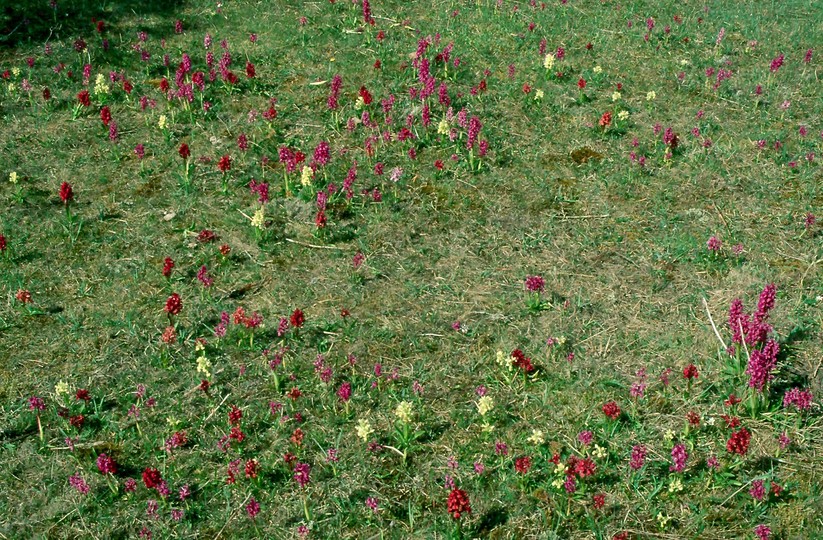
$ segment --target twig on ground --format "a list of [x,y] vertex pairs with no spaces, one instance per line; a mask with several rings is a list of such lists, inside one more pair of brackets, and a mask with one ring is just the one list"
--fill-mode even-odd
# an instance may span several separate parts
[[711,314],[709,308],[707,301],[705,297],[701,297],[702,302],[705,309],[711,325],[714,332],[716,336],[725,350],[728,350],[728,348],[720,334],[714,322]]

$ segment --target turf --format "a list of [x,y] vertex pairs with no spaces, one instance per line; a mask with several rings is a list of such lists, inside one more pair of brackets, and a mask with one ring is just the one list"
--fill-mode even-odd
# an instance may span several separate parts
[[[821,205],[820,59],[815,45],[823,41],[823,2],[536,2],[373,2],[368,25],[360,2],[236,2],[59,2],[56,11],[22,2],[0,13],[0,113],[0,231],[8,245],[0,254],[0,465],[0,534],[9,538],[212,538],[441,538],[756,538],[755,526],[768,526],[774,539],[823,536],[819,496],[821,237],[813,216]],[[735,297],[754,313],[763,287],[774,282],[778,295],[767,320],[780,351],[764,389],[750,387],[750,357],[766,340],[734,344],[728,314]],[[183,53],[205,81],[189,101],[163,94],[164,77],[173,93]],[[326,140],[332,153],[304,185],[300,174]],[[455,518],[448,502],[458,488],[467,494],[472,511]],[[420,100],[422,57],[436,81],[432,96]],[[811,393],[811,404],[784,406],[784,394],[794,387]],[[727,443],[742,428],[752,435],[745,452],[730,453]],[[284,146],[307,156],[290,172],[281,158]],[[236,83],[227,82],[219,67],[225,40]],[[145,469],[158,469],[170,493],[146,483]],[[210,81],[204,35],[212,35],[214,81]],[[683,471],[670,470],[679,444],[688,454]],[[343,80],[336,109],[328,108],[335,75]],[[266,203],[248,188],[251,181],[269,184]],[[521,350],[535,369],[516,368],[511,352]],[[179,315],[164,311],[173,292],[183,300]],[[101,453],[117,463],[114,475],[99,471]],[[638,471],[631,467],[633,446],[648,454]],[[575,461],[588,457],[595,473],[575,473]],[[529,275],[545,280],[540,293],[525,290]],[[109,107],[117,134],[101,123],[102,107]],[[469,151],[469,120],[483,125]],[[330,193],[318,226],[318,192]],[[602,411],[613,400],[622,411],[614,420]],[[484,393],[494,405],[483,415],[478,406]],[[301,486],[300,464],[310,465],[309,482]],[[166,256],[176,263],[168,278],[161,273]],[[89,90],[91,106],[79,105],[77,93]],[[64,181],[74,190],[71,200],[60,199]],[[683,374],[689,364],[700,374],[689,382]],[[444,82],[452,112],[438,97]],[[357,103],[363,86],[374,102]]]

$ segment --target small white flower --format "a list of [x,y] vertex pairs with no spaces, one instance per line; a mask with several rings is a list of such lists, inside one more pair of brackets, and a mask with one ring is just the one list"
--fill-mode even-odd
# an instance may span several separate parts
[[108,94],[109,92],[109,87],[106,81],[105,77],[102,73],[98,73],[95,80],[94,93],[95,95]]
[[63,395],[69,395],[69,387],[67,382],[61,380],[55,386],[54,392],[59,401]]
[[159,119],[158,120],[158,127],[162,130],[166,128],[167,123],[167,119],[165,115],[160,115]]
[[374,431],[369,421],[361,418],[358,422],[356,429],[356,433],[365,443],[368,439],[370,434],[374,432]]
[[531,443],[535,445],[539,445],[544,443],[545,441],[544,435],[542,430],[533,429],[532,434],[527,440]]
[[537,89],[535,93],[535,100],[539,100],[543,99],[544,95],[544,94],[543,90]]
[[646,100],[648,101],[652,101],[656,99],[656,92],[654,91],[649,91],[646,95]]
[[201,356],[197,358],[196,363],[197,361],[197,373],[203,373],[207,379],[211,377],[210,369],[212,366],[211,362],[207,359],[205,355],[201,355]]
[[545,69],[550,71],[553,67],[555,62],[555,56],[550,53],[545,56],[543,64]]
[[593,68],[593,72],[596,74],[598,74],[602,73],[602,67],[598,65]]
[[17,172],[13,171],[9,174],[9,180],[12,184],[16,184],[18,180],[18,177]]
[[265,224],[265,218],[264,209],[262,205],[254,214],[251,219],[251,224],[252,226],[262,230]]
[[395,416],[401,421],[408,424],[412,422],[413,416],[413,407],[411,402],[405,401],[401,401],[397,406],[395,410]]
[[616,91],[614,93],[613,91],[612,98],[613,102],[615,102],[621,99],[622,95],[620,92]]
[[625,110],[621,110],[617,115],[618,119],[622,121],[624,121],[628,119],[630,115],[630,113],[629,112]]
[[307,166],[303,166],[301,173],[301,185],[306,186],[312,185],[311,184],[313,173],[311,168]]
[[480,415],[484,416],[494,408],[494,402],[492,398],[488,395],[484,395],[478,400],[477,404],[477,408]]

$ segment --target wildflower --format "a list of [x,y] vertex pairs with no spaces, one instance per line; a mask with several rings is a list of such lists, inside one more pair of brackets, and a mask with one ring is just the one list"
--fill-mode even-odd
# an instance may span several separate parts
[[80,493],[84,495],[89,494],[90,488],[79,472],[69,478],[69,484],[73,487]]
[[297,462],[294,466],[294,473],[293,477],[295,481],[301,488],[305,488],[308,483],[309,483],[310,479],[309,475],[310,471],[310,467],[307,463],[303,463]]
[[494,401],[490,396],[484,395],[478,400],[477,405],[478,413],[482,416],[484,416],[494,408]]
[[256,210],[251,219],[251,225],[256,228],[263,230],[265,226],[265,214],[264,207],[261,206]]
[[604,128],[606,128],[611,125],[612,119],[612,115],[610,111],[606,111],[608,112],[604,112],[599,121],[599,125]]
[[790,406],[794,406],[797,410],[802,411],[809,410],[812,404],[813,398],[811,391],[807,389],[802,390],[796,387],[785,392],[783,403],[784,408],[788,408]]
[[745,428],[741,428],[739,431],[733,432],[731,436],[728,440],[726,446],[728,452],[734,454],[738,454],[743,457],[748,451],[751,438],[750,432]]
[[144,145],[141,143],[135,146],[134,152],[137,156],[141,161],[144,157],[145,153],[145,149]]
[[167,278],[170,278],[172,270],[175,265],[174,261],[169,257],[165,257],[163,264],[162,275]]
[[749,386],[763,393],[765,385],[774,377],[772,372],[776,365],[779,351],[779,344],[774,340],[770,339],[762,349],[756,349],[751,352],[750,358],[746,370],[746,374],[750,375]]
[[537,429],[533,429],[531,436],[526,440],[535,445],[542,445],[545,441],[544,434],[542,430]]
[[593,433],[587,430],[579,433],[577,438],[579,442],[585,446],[590,445],[593,439]]
[[164,310],[170,315],[178,315],[182,310],[182,302],[180,296],[176,293],[174,293],[167,299]]
[[625,121],[629,118],[630,114],[629,112],[625,110],[620,110],[622,111],[618,112],[617,116],[620,121]]
[[248,515],[253,520],[260,511],[260,505],[253,496],[249,501],[245,508]]
[[312,185],[311,184],[313,173],[311,168],[307,166],[303,166],[301,173],[301,185],[306,186]]
[[162,477],[160,471],[154,468],[147,467],[142,474],[142,479],[145,486],[149,489],[153,489],[159,486],[162,481]]
[[516,459],[515,462],[515,470],[517,473],[524,474],[528,473],[532,465],[531,460],[529,456],[523,456]]
[[527,276],[525,283],[526,290],[530,292],[543,292],[545,288],[545,280],[540,276]]
[[694,364],[690,364],[684,368],[683,373],[684,378],[690,381],[699,377],[699,373],[697,368]]
[[7,248],[7,240],[5,236],[1,234],[0,235],[0,252],[4,252]]
[[461,515],[471,513],[470,501],[466,492],[460,489],[454,488],[450,493],[447,500],[447,510],[450,516],[455,520],[460,519]]
[[78,102],[84,107],[88,107],[91,105],[90,96],[89,92],[86,90],[81,90],[77,95]]
[[205,287],[209,287],[213,285],[214,279],[210,277],[207,271],[207,267],[204,265],[202,265],[197,274],[197,278]]
[[654,91],[648,91],[646,95],[646,100],[648,101],[652,101],[656,99],[656,92]]
[[573,456],[567,462],[566,474],[573,474],[583,478],[594,475],[595,474],[596,466],[593,460],[587,457],[582,459],[579,459]]
[[16,184],[18,180],[18,175],[16,171],[12,171],[9,175],[9,182],[13,184]]
[[166,129],[167,125],[167,119],[165,115],[160,115],[160,116],[158,120],[158,127],[162,130]]
[[109,87],[106,82],[105,77],[102,73],[98,73],[96,77],[94,89],[94,95],[103,95],[109,93]]
[[506,444],[501,441],[497,441],[495,444],[495,452],[497,455],[504,456],[508,455],[508,448]]
[[721,249],[722,243],[720,239],[713,235],[709,239],[707,242],[707,246],[708,250],[714,253],[718,253]]
[[470,150],[472,149],[479,133],[482,128],[482,125],[477,117],[473,116],[469,121],[467,132],[467,141],[466,148]]
[[291,315],[289,321],[291,325],[296,328],[299,328],[303,326],[305,319],[303,312],[297,307]]
[[512,365],[522,370],[526,373],[530,373],[535,369],[531,362],[531,359],[525,356],[525,355],[520,349],[516,349],[511,353]]
[[105,475],[108,474],[116,474],[117,469],[116,464],[112,458],[105,453],[101,453],[98,457],[96,461],[97,467],[101,474]]
[[225,155],[220,158],[217,165],[218,170],[225,174],[231,169],[231,159],[229,155]]
[[325,141],[321,141],[315,149],[314,152],[314,161],[319,165],[323,166],[327,165],[330,159],[330,150],[329,143]]
[[379,509],[378,504],[378,499],[374,497],[370,496],[366,498],[365,503],[366,507],[373,511],[375,513],[377,513]]
[[620,416],[621,412],[620,408],[616,402],[612,401],[607,403],[602,406],[602,410],[605,415],[612,420],[617,420]]
[[684,444],[678,444],[673,447],[671,454],[673,463],[668,470],[676,472],[681,472],[685,469],[685,465],[688,458],[688,453],[686,452],[686,448]]
[[365,442],[367,441],[370,434],[374,432],[374,431],[369,421],[361,418],[358,422],[356,428],[356,432],[358,436]]
[[74,195],[72,187],[69,183],[64,181],[61,185],[59,191],[59,195],[61,200],[64,204],[68,204],[69,202],[73,201]]
[[569,495],[575,493],[577,488],[575,476],[571,474],[567,475],[564,482],[563,481],[563,486],[565,490]]
[[15,296],[18,301],[24,304],[28,304],[32,302],[32,297],[31,293],[27,290],[19,289]]
[[752,482],[752,486],[749,491],[749,493],[755,500],[760,501],[764,499],[766,494],[763,480],[756,480]]
[[403,401],[398,404],[395,410],[395,416],[402,422],[407,423],[411,423],[413,416],[413,411],[412,404],[407,401]]
[[545,55],[543,63],[544,68],[549,71],[552,70],[555,63],[555,57],[553,54],[549,53]]
[[783,65],[784,59],[784,55],[781,53],[771,61],[770,67],[770,71],[773,73],[779,70],[782,65]]
[[668,489],[669,493],[673,493],[683,491],[683,486],[682,481],[679,477],[675,477],[671,479]]
[[754,533],[758,540],[769,540],[771,536],[771,529],[764,524],[758,524],[754,529]]

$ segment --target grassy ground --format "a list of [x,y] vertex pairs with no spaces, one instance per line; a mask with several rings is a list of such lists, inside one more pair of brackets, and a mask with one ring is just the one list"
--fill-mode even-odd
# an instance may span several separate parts
[[[803,223],[822,206],[820,50],[804,61],[807,50],[823,40],[823,2],[571,2],[531,6],[526,2],[373,2],[374,25],[365,25],[361,3],[273,3],[106,3],[6,8],[0,54],[0,115],[0,230],[8,244],[0,256],[0,465],[0,534],[7,538],[258,537],[370,538],[374,537],[625,538],[755,538],[755,526],[768,525],[774,539],[823,536],[820,499],[820,408],[782,407],[784,392],[796,387],[820,396],[821,242],[818,225]],[[729,355],[728,308],[736,297],[752,312],[769,282],[779,291],[769,321],[780,350],[773,378],[761,393],[749,387],[748,356],[764,344],[752,342]],[[306,185],[277,158],[283,145],[303,151],[309,164],[320,141],[329,141],[332,158]],[[165,76],[173,91],[183,52],[206,81],[190,103],[165,97],[159,86]],[[433,123],[424,126],[415,50],[426,36],[435,92],[427,101]],[[467,129],[457,118],[461,107],[480,121],[488,153],[466,149]],[[448,87],[455,141],[437,130],[447,111],[437,98],[441,81]],[[472,512],[450,518],[446,502],[455,487],[467,493]],[[574,491],[554,456],[573,470],[575,458],[592,458],[595,474],[574,474]],[[726,441],[742,427],[752,434],[745,455],[729,453]],[[316,226],[317,192],[337,185],[327,204],[325,227]],[[218,70],[225,38],[237,83],[226,83]],[[230,320],[239,307],[264,320],[254,331]],[[143,472],[157,468],[171,493],[146,486]],[[333,76],[343,77],[337,110],[326,106]],[[263,205],[247,186],[251,180],[268,183],[270,200]],[[216,80],[210,83],[203,37],[211,34]],[[531,358],[534,372],[511,367],[514,348]],[[277,329],[297,308],[306,315],[302,328]],[[633,446],[645,446],[646,462],[637,472],[629,466]],[[100,108],[108,106],[118,131],[114,141],[101,121]],[[171,317],[163,309],[172,292],[182,297],[182,312]],[[523,286],[533,274],[546,280],[538,299]],[[669,470],[680,444],[689,454],[683,471]],[[340,189],[355,161],[357,173],[350,200]],[[101,453],[117,462],[114,475],[97,470]],[[63,181],[73,186],[74,199],[65,205],[58,194]],[[296,482],[297,463],[310,465],[308,484]],[[601,407],[614,399],[623,412],[615,421]],[[362,85],[375,97],[369,106],[355,103]],[[757,483],[784,488],[758,500]],[[214,335],[223,311],[230,319],[225,337]],[[482,416],[477,408],[484,390],[494,406]],[[183,430],[187,442],[169,450],[167,440]],[[413,140],[396,140],[411,115]],[[453,42],[448,68],[434,57]],[[176,261],[170,278],[161,275],[165,256]],[[387,125],[381,100],[396,96]],[[203,265],[215,283],[206,288],[197,275]],[[688,384],[682,372],[691,363],[700,374]],[[82,89],[90,91],[90,107],[77,106]],[[337,393],[346,382],[352,386],[348,404]],[[228,154],[232,168],[221,174],[217,162]],[[269,362],[285,347],[283,363],[272,370]],[[555,65],[544,68],[543,39]],[[663,142],[667,127],[677,134],[677,144]],[[227,439],[234,421],[244,440]],[[250,220],[262,207],[265,218],[258,228]],[[187,161],[177,153],[182,142],[192,149]],[[713,235],[722,242],[716,253],[706,247]],[[31,396],[43,398],[44,409],[31,408]],[[256,474],[243,472],[250,459],[258,462]],[[171,324],[176,342],[160,339]],[[721,336],[714,335],[703,298]],[[360,122],[365,109],[377,126]],[[733,392],[744,402],[723,404]],[[363,421],[374,431],[359,437]],[[577,436],[591,430],[589,445]]]

